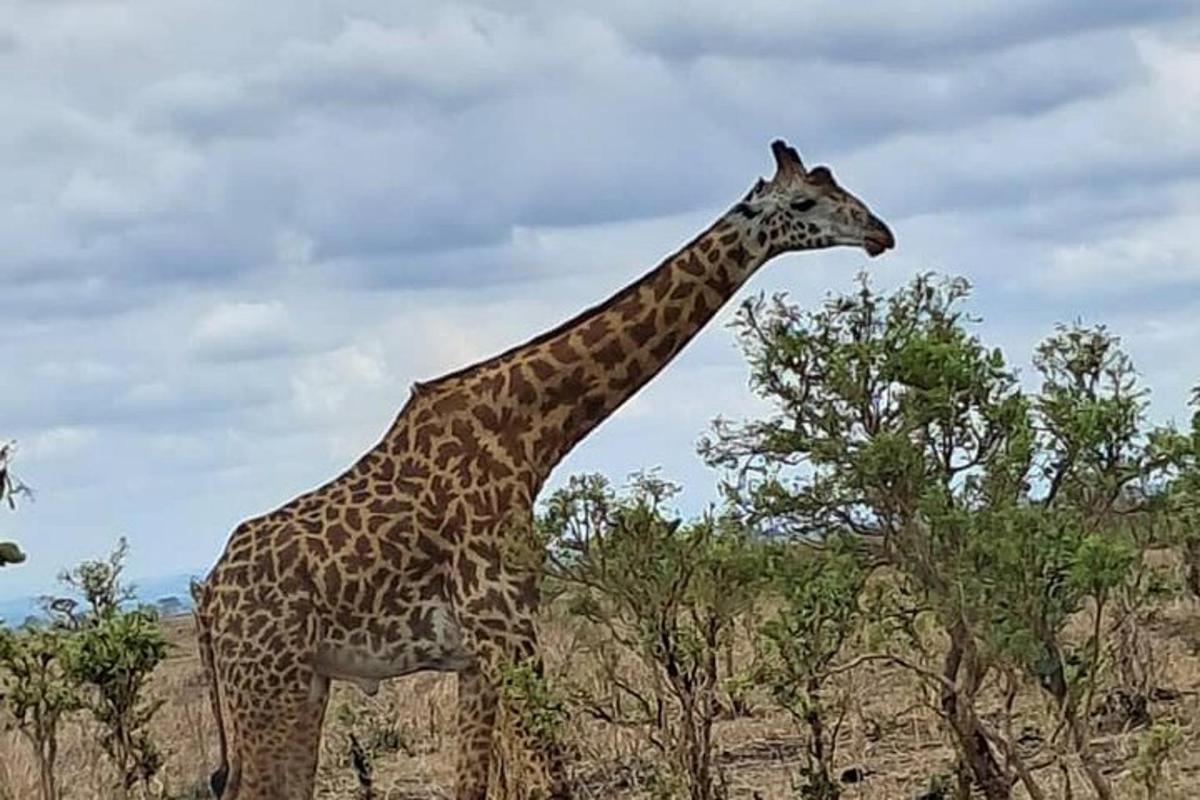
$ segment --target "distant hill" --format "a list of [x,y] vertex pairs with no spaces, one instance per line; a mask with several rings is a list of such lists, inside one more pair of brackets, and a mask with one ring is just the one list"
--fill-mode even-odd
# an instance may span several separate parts
[[[193,575],[189,572],[175,575],[152,578],[134,579],[130,581],[135,587],[138,602],[156,606],[166,615],[191,611],[192,603],[189,587]],[[11,598],[0,600],[0,619],[9,625],[19,625],[29,617],[43,617],[38,597],[29,597]]]

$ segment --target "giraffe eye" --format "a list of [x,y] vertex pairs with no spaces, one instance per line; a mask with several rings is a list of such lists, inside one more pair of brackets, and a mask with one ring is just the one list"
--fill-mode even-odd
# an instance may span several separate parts
[[790,203],[790,207],[794,210],[803,213],[815,207],[816,201],[812,199],[804,199],[806,200],[795,201]]

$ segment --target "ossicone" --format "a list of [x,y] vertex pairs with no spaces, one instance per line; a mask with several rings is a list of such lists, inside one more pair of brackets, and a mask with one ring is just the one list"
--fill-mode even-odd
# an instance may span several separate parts
[[780,138],[771,143],[772,152],[776,161],[777,170],[776,178],[785,175],[803,176],[805,172],[803,164],[797,151]]

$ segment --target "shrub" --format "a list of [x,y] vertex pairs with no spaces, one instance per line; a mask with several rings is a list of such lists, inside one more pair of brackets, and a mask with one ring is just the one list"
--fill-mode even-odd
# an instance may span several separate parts
[[99,742],[119,775],[119,790],[125,795],[140,782],[145,790],[162,765],[163,756],[149,734],[149,722],[162,703],[145,697],[150,676],[167,655],[167,643],[155,612],[147,606],[124,611],[121,606],[134,597],[133,589],[121,580],[129,546],[122,537],[108,558],[88,561],[60,574],[60,581],[83,596],[86,608],[78,614],[76,602],[68,598],[45,598],[57,628],[67,632],[62,655],[63,672],[78,688],[81,704],[103,731]]
[[834,661],[860,625],[859,598],[868,570],[857,548],[847,538],[834,536],[819,549],[796,545],[775,548],[768,569],[774,596],[779,597],[779,606],[761,629],[767,648],[757,677],[768,688],[775,703],[786,711],[807,733],[806,762],[802,772],[801,795],[812,800],[836,800],[841,791],[831,772],[840,730],[846,711],[845,697],[834,707],[834,718],[830,720],[826,691]]
[[148,724],[162,702],[148,700],[145,695],[151,672],[166,658],[167,644],[156,616],[151,610],[138,610],[110,613],[82,627],[71,636],[64,657],[66,674],[81,687],[85,706],[104,731],[99,742],[121,776],[121,789],[126,793],[140,782],[146,787],[162,765],[162,754],[149,735]]
[[[764,550],[730,519],[707,516],[687,523],[669,511],[666,505],[679,488],[648,474],[634,477],[627,493],[620,497],[598,476],[576,478],[551,497],[538,524],[550,543],[551,561],[549,572],[551,592],[564,600],[569,611],[595,633],[585,646],[602,667],[601,690],[576,689],[575,705],[598,719],[637,730],[670,764],[668,783],[679,783],[692,800],[708,800],[719,792],[713,765],[712,726],[718,715],[722,676],[719,663],[738,618],[757,600],[765,585]],[[630,660],[639,666],[645,682],[630,679],[625,666]]]
[[1146,800],[1154,800],[1160,796],[1163,790],[1165,766],[1175,755],[1183,739],[1180,728],[1172,723],[1159,723],[1148,729],[1141,737],[1132,771],[1134,778],[1144,787]]
[[26,628],[16,631],[0,627],[0,703],[10,716],[12,722],[32,746],[38,764],[41,800],[58,800],[58,792],[55,776],[59,724],[65,716],[80,707],[80,698],[75,687],[65,674],[63,656],[67,636],[62,630]]

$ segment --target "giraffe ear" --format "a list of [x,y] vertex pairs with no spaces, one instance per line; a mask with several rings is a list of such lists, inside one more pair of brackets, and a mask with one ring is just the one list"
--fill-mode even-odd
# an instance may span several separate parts
[[784,141],[780,139],[774,141],[771,146],[777,165],[776,179],[785,175],[794,176],[802,176],[806,174],[798,152]]

